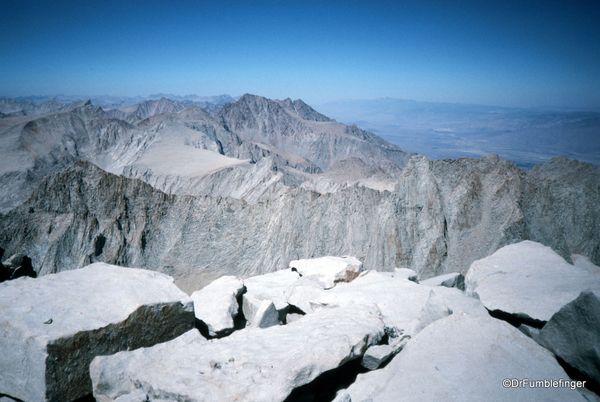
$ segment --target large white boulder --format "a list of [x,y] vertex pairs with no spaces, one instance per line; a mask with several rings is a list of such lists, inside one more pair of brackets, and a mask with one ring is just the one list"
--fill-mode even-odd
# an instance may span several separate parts
[[253,277],[243,280],[247,291],[242,295],[243,303],[243,313],[248,325],[253,326],[254,318],[264,300],[268,300],[273,302],[280,316],[279,318],[282,322],[285,318],[288,307],[286,291],[291,284],[300,278],[299,274],[288,269]]
[[350,283],[340,283],[331,289],[313,294],[307,294],[313,298],[304,301],[302,305],[307,309],[306,314],[326,306],[344,306],[377,304],[381,311],[386,326],[407,330],[413,321],[419,317],[423,308],[427,303],[432,290],[441,297],[449,309],[454,312],[467,312],[474,315],[488,315],[487,311],[479,301],[468,297],[461,291],[455,288],[436,287],[421,285],[401,277],[390,276],[376,271],[367,271]]
[[224,276],[217,279],[202,289],[195,292],[191,295],[194,305],[195,315],[197,319],[202,321],[207,325],[209,335],[212,337],[229,333],[234,329],[234,318],[237,316],[239,307],[237,299],[244,290],[244,285],[242,280],[232,276]]
[[[578,391],[569,387],[577,385],[568,376],[551,353],[507,323],[490,317],[476,317],[465,314],[453,314],[429,325],[414,338],[409,341],[403,351],[394,358],[385,368],[358,376],[357,381],[347,389],[340,392],[349,394],[352,401],[364,401],[370,398],[375,402],[428,401],[545,401],[585,401]],[[562,381],[563,386],[544,388],[533,381]]]
[[384,325],[376,307],[359,306],[354,308],[325,309],[286,326],[275,326],[261,330],[249,329],[240,330],[224,338],[205,341],[193,332],[188,333],[176,340],[149,348],[107,356],[96,357],[90,366],[90,373],[94,387],[94,396],[98,402],[129,400],[164,399],[211,402],[282,401],[296,388],[311,381],[323,372],[333,369],[352,359],[361,357],[368,347],[379,342],[384,332]]
[[524,241],[519,243],[505,246],[486,258],[473,262],[465,277],[466,291],[468,295],[478,298],[489,311],[497,310],[524,318],[547,322],[561,307],[577,298],[582,291],[589,289],[600,293],[600,268],[589,264],[589,266],[569,264],[549,247],[530,241]]
[[84,268],[36,278],[22,278],[0,284],[0,393],[30,402],[47,401],[72,401],[93,392],[87,367],[95,356],[112,354],[120,351],[146,347],[173,339],[194,327],[193,303],[189,297],[174,285],[171,277],[153,271],[119,267],[101,263],[96,263]]
[[295,260],[290,262],[290,268],[297,271],[301,275],[317,282],[326,289],[333,288],[337,282],[349,282],[358,277],[362,267],[362,263],[357,258],[348,256],[344,257],[325,256],[320,258]]

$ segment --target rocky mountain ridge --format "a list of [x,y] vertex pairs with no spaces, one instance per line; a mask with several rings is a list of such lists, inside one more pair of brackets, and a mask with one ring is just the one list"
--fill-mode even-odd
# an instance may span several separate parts
[[345,126],[322,115],[299,100],[272,101],[262,97],[246,94],[235,103],[225,106],[216,117],[223,119],[225,127],[238,134],[243,140],[265,144],[302,157],[318,166],[322,171],[326,171],[333,164],[349,157],[360,157],[369,165],[391,174],[398,174],[411,155],[397,146],[386,142],[373,134],[362,130],[355,126]]
[[584,255],[598,265],[599,259],[600,174],[595,166],[559,158],[526,173],[511,163],[492,155],[479,160],[468,159],[429,161],[423,156],[413,157],[400,176],[392,193],[358,186],[348,186],[323,194],[297,187],[283,190],[275,197],[253,204],[235,198],[206,196],[198,197],[168,195],[142,182],[110,174],[87,162],[79,162],[65,171],[47,176],[25,204],[0,217],[0,244],[7,258],[17,252],[27,254],[37,272],[41,275],[84,266],[95,261],[148,268],[174,276],[178,285],[187,291],[224,274],[248,276],[277,270],[294,259],[334,255],[355,255],[367,266],[391,271],[396,267],[410,267],[425,278],[449,272],[465,272],[472,262],[489,255],[502,246],[527,239],[550,246],[569,261],[571,254]]
[[[88,102],[80,102],[64,106],[48,114],[0,119],[0,153],[7,155],[0,165],[0,210],[7,211],[23,202],[44,174],[62,170],[80,159],[91,161],[107,171],[141,179],[166,192],[179,194],[236,196],[247,194],[251,203],[262,197],[281,192],[277,188],[254,191],[234,191],[238,187],[248,188],[252,182],[240,182],[241,178],[248,179],[248,170],[263,158],[271,158],[270,171],[264,171],[264,183],[295,187],[306,181],[317,180],[328,166],[319,167],[323,157],[337,164],[349,158],[360,158],[367,169],[355,170],[346,178],[341,170],[332,179],[342,184],[349,179],[357,180],[356,172],[371,172],[373,186],[378,187],[378,181],[397,174],[407,159],[407,154],[400,149],[354,127],[347,127],[329,120],[299,100],[274,101],[259,97],[247,95],[227,109],[238,117],[247,104],[262,104],[266,109],[278,111],[282,118],[273,120],[270,128],[278,132],[287,132],[290,121],[298,127],[297,131],[289,132],[285,140],[296,145],[293,149],[279,148],[265,139],[245,140],[229,128],[222,116],[213,117],[209,112],[195,106],[186,106],[164,98],[146,101],[130,108],[105,110]],[[317,130],[308,126],[312,123],[334,125],[336,130]],[[239,183],[233,187],[224,186],[223,183]],[[327,143],[328,151],[320,148]],[[281,177],[287,178],[283,184]]]

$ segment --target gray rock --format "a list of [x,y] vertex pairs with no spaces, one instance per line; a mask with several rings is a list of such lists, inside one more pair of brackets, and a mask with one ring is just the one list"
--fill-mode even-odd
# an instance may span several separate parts
[[[15,279],[21,277],[28,276],[34,278],[38,275],[36,273],[33,269],[30,258],[23,254],[14,254],[14,255],[5,260],[3,265],[0,262],[0,282],[7,280]],[[2,256],[3,250],[0,249],[0,257]]]
[[0,320],[2,327],[0,334],[0,392],[25,401],[72,401],[92,392],[92,386],[88,372],[89,364],[95,356],[112,354],[120,351],[146,347],[175,338],[194,326],[193,304],[189,297],[176,287],[169,276],[147,270],[124,268],[98,263],[81,269],[37,278],[22,278],[0,284]]
[[551,318],[541,330],[535,340],[548,349],[558,357],[590,378],[600,384],[600,299],[593,291],[584,291],[573,301],[564,306],[556,313]]
[[532,382],[546,379],[561,380],[571,385],[570,379],[551,353],[510,325],[490,317],[474,317],[467,314],[453,314],[429,325],[407,344],[403,351],[394,358],[385,368],[359,375],[355,383],[343,391],[351,395],[352,400],[361,401],[369,397],[376,401],[419,401],[423,400],[444,401],[450,398],[459,401],[493,400],[498,401],[585,401],[576,389],[530,387],[527,383],[524,387],[508,388],[503,387],[503,379],[526,379]]
[[464,277],[461,273],[451,273],[447,274],[428,279],[421,282],[422,284],[430,286],[443,286],[451,288],[455,287],[461,290],[465,290]]
[[223,276],[202,289],[193,293],[191,297],[194,303],[194,309],[196,318],[202,321],[207,325],[210,336],[214,336],[223,335],[231,332],[234,328],[234,318],[237,316],[239,307],[237,299],[241,294],[245,288],[242,280],[231,276]]
[[519,243],[506,246],[486,258],[473,263],[466,276],[466,291],[468,295],[478,298],[489,310],[498,310],[528,319],[547,321],[563,306],[577,298],[580,292],[589,288],[600,292],[600,268],[596,267],[595,272],[568,263],[551,249],[535,242],[524,241]]
[[[64,172],[47,176],[26,204],[0,217],[0,245],[8,255],[23,253],[31,258],[33,268],[39,275],[80,267],[94,261],[137,266],[168,273],[184,291],[191,293],[224,274],[246,277],[286,268],[291,260],[329,255],[356,255],[366,267],[386,271],[402,266],[412,269],[424,279],[450,272],[465,272],[473,261],[486,257],[503,246],[524,239],[533,238],[545,244],[553,244],[563,257],[576,253],[588,257],[595,264],[600,263],[598,219],[600,215],[600,177],[597,167],[563,166],[564,178],[543,181],[543,187],[560,193],[558,200],[530,189],[527,174],[510,163],[492,155],[479,160],[429,161],[423,157],[414,157],[403,170],[392,193],[351,185],[326,195],[298,188],[289,189],[273,200],[251,204],[231,198],[169,196],[141,182],[109,174],[88,163],[80,162]],[[570,183],[576,188],[577,200],[568,197]],[[556,214],[543,214],[544,208],[557,208]],[[537,169],[539,173],[554,166],[550,163]],[[578,230],[565,229],[577,221]]]
[[172,341],[149,348],[107,356],[97,357],[90,366],[90,374],[94,387],[94,396],[98,402],[112,401],[133,393],[142,400],[167,397],[171,400],[186,399],[192,401],[216,402],[239,401],[283,401],[297,387],[310,382],[320,374],[335,368],[352,359],[360,358],[367,348],[379,342],[383,334],[384,328],[377,309],[360,306],[355,308],[326,309],[308,316],[297,322],[283,326],[275,326],[261,330],[247,329],[235,332],[228,337],[206,342],[192,331]]
[[350,282],[358,276],[362,269],[362,264],[357,258],[348,256],[344,257],[337,257],[327,256],[319,258],[296,260],[290,262],[290,268],[303,276],[315,281],[325,289],[329,289],[335,286],[336,283],[343,282]]
[[254,317],[252,322],[252,326],[256,328],[267,328],[276,325],[280,325],[279,317],[279,313],[275,306],[273,302],[269,300],[263,300],[260,305]]
[[[236,103],[224,106],[218,114],[228,128],[247,141],[264,144],[270,147],[276,147],[285,152],[298,155],[324,171],[337,162],[352,157],[359,157],[369,166],[396,173],[406,164],[411,155],[399,147],[389,143],[374,135],[355,126],[345,126],[318,113],[301,101],[274,101],[258,96],[245,94]],[[304,105],[300,108],[294,106],[300,103]]]
[[407,335],[414,337],[427,326],[436,321],[454,313],[447,305],[443,298],[443,296],[432,289],[430,292],[426,303],[421,310],[418,317],[410,324],[406,332]]
[[522,333],[531,338],[537,341],[537,338],[540,332],[540,329],[524,324],[520,324],[518,328]]
[[589,402],[600,402],[600,396],[593,392],[585,388],[578,388],[578,390],[583,397]]
[[365,353],[361,361],[361,365],[366,368],[372,370],[378,369],[381,365],[391,358],[395,351],[394,347],[387,345],[377,345],[369,347]]

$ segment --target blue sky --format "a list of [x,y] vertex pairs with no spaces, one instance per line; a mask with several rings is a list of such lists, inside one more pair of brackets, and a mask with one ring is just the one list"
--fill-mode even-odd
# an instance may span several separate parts
[[455,1],[216,1],[54,1],[0,0],[0,96],[19,96],[65,94],[145,96],[156,93],[212,95],[253,93],[271,98],[300,98],[313,105],[344,99],[372,99],[386,97],[441,102],[452,102],[524,107],[539,106],[564,106],[600,109],[600,4],[596,1]]

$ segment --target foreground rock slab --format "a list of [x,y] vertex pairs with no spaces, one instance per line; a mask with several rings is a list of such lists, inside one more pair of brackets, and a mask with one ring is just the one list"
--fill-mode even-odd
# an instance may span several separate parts
[[204,322],[207,326],[209,335],[213,337],[230,333],[234,328],[234,318],[237,316],[239,307],[237,299],[240,296],[244,289],[243,281],[233,276],[223,276],[202,289],[193,293],[191,297],[194,303],[195,314],[196,318]]
[[546,322],[566,304],[577,298],[582,291],[589,289],[600,293],[600,268],[593,266],[570,265],[550,248],[531,241],[524,241],[519,243],[503,247],[490,256],[474,262],[471,266],[465,278],[466,291],[468,295],[479,298],[488,310],[496,310],[515,315],[521,318]]
[[72,401],[93,392],[88,367],[94,357],[153,345],[170,340],[194,327],[193,303],[189,297],[175,286],[171,277],[148,270],[117,267],[102,263],[96,263],[81,269],[54,274],[35,279],[22,278],[0,284],[0,393],[30,402],[45,401]]
[[326,289],[333,288],[337,282],[350,282],[357,277],[361,271],[362,263],[356,257],[339,257],[328,256],[319,258],[295,260],[290,262],[290,267],[304,277],[309,278],[317,282]]
[[580,293],[579,297],[572,302],[566,305],[553,316],[534,339],[568,364],[600,384],[600,300],[597,295],[590,291]]
[[[409,341],[403,351],[383,369],[359,375],[355,383],[346,390],[339,392],[349,394],[352,401],[364,401],[370,399],[375,402],[424,401],[544,401],[585,401],[572,382],[552,354],[516,329],[505,322],[488,317],[474,317],[467,314],[454,314],[429,325],[414,338]],[[562,381],[563,387],[546,388],[529,386],[533,381],[546,380]],[[521,386],[512,388],[512,379],[529,380]],[[505,387],[504,379],[511,380],[509,387]]]
[[404,330],[408,330],[414,320],[418,319],[432,292],[440,296],[444,304],[454,313],[465,312],[475,315],[488,315],[487,311],[479,301],[468,297],[461,291],[455,288],[437,287],[421,285],[407,279],[403,276],[397,277],[374,271],[367,271],[350,283],[340,283],[332,289],[307,295],[313,298],[302,301],[303,311],[310,313],[324,307],[339,306],[368,305],[374,303],[380,308],[386,326]]
[[291,324],[263,329],[244,329],[224,338],[205,341],[194,330],[172,341],[149,348],[95,358],[89,368],[94,388],[94,396],[98,402],[153,399],[213,402],[244,401],[283,401],[293,389],[311,381],[323,372],[333,369],[352,359],[360,357],[368,347],[379,342],[384,333],[384,326],[378,310],[374,307],[357,306],[353,308],[339,308],[325,309]]

